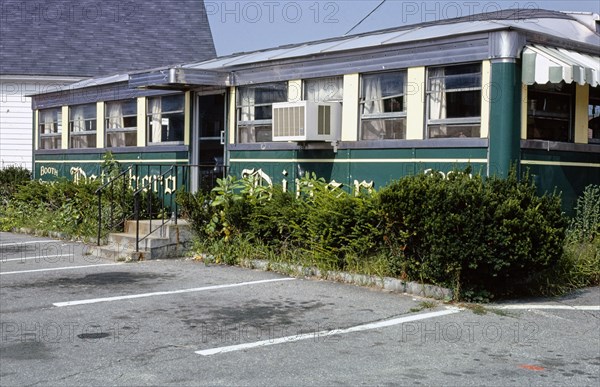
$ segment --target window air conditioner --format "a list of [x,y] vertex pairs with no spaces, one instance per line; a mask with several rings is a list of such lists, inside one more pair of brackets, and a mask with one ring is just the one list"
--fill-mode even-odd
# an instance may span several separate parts
[[295,102],[273,103],[273,141],[334,141],[338,140],[341,126],[341,103],[332,103],[304,101]]

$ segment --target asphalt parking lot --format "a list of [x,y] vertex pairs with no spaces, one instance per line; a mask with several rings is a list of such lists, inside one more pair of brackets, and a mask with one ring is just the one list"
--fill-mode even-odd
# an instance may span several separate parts
[[449,385],[549,385],[600,385],[600,288],[589,288],[560,299],[524,300],[481,308],[462,308],[409,296],[324,281],[292,278],[275,273],[220,266],[209,266],[190,260],[151,261],[136,263],[117,263],[89,256],[85,245],[0,232],[0,386],[49,385]]

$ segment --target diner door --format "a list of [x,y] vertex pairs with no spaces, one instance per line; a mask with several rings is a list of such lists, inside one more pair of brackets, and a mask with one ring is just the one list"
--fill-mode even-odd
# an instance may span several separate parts
[[201,189],[205,190],[213,188],[217,178],[222,178],[224,170],[224,155],[225,107],[226,94],[224,92],[219,94],[203,95],[198,95],[196,101],[196,107],[195,122],[192,139],[194,145],[192,153],[193,164],[198,166],[192,174],[192,190]]

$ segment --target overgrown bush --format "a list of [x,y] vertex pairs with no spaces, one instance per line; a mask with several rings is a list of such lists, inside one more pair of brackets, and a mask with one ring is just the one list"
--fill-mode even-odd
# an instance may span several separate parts
[[544,270],[557,262],[561,256],[565,225],[560,206],[560,198],[556,195],[537,197],[534,186],[525,180],[519,181],[514,172],[506,179],[471,176],[466,172],[450,174],[446,179],[437,173],[407,177],[388,186],[380,192],[380,201],[392,235],[400,230],[408,234],[405,252],[404,269],[408,278],[449,286],[465,294],[501,295],[512,292],[520,285],[528,283],[534,273]]
[[[467,170],[442,176],[436,173],[406,177],[393,183],[376,193],[356,197],[313,176],[305,176],[300,180],[297,194],[284,192],[278,187],[270,188],[262,187],[254,180],[223,179],[210,195],[189,195],[181,204],[192,220],[197,234],[203,238],[203,247],[222,262],[236,262],[250,256],[263,256],[280,261],[312,265],[329,270],[341,270],[392,276],[452,287],[463,298],[488,298],[521,291],[539,279],[539,275],[560,263],[567,220],[562,215],[559,195],[536,196],[535,186],[526,179],[519,180],[514,172],[506,179],[473,177]],[[253,253],[250,246],[257,246]]]
[[62,180],[52,183],[44,183],[37,181],[31,181],[27,184],[21,186],[14,194],[6,206],[0,212],[0,229],[8,231],[16,227],[22,227],[45,231],[57,231],[73,236],[92,236],[97,229],[97,201],[94,193],[100,184],[96,183],[77,184],[66,180]]
[[[2,204],[0,208],[0,230],[9,231],[18,228],[26,228],[41,232],[59,232],[69,237],[82,238],[96,236],[98,231],[98,197],[95,192],[101,185],[101,181],[82,181],[78,183],[65,179],[52,182],[31,181],[27,170],[17,169],[4,170],[0,172],[0,179],[5,183],[2,193]],[[125,179],[122,184],[115,184],[104,191],[102,198],[102,221],[101,228],[104,236],[113,230],[113,225],[123,219],[133,217],[133,192]],[[148,217],[150,207],[155,217],[160,208],[157,197],[153,192],[143,192],[141,196],[141,217]],[[105,156],[102,165],[103,175],[110,179],[118,176],[121,171],[120,165],[109,152]]]
[[589,185],[585,190],[582,196],[578,199],[575,209],[575,216],[570,220],[563,255],[557,264],[542,272],[537,276],[534,290],[547,295],[559,295],[577,288],[600,285],[600,185]]
[[0,170],[0,205],[7,205],[9,200],[19,187],[25,184],[31,180],[31,173],[27,168],[11,166]]

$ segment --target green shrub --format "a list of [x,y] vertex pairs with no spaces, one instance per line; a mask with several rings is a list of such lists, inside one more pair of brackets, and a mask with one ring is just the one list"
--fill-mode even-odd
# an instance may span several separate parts
[[0,205],[6,205],[12,196],[17,191],[19,187],[25,184],[31,180],[31,173],[27,168],[11,166],[6,168],[0,169]]
[[31,228],[36,230],[61,232],[71,236],[93,236],[97,229],[97,200],[94,192],[98,188],[99,183],[76,184],[66,179],[51,183],[44,183],[37,181],[31,181],[21,187],[14,193],[13,197],[0,215],[0,228],[7,231],[15,227]]
[[556,195],[537,196],[534,186],[526,179],[520,182],[514,172],[506,179],[473,177],[467,170],[443,176],[437,173],[406,177],[391,184],[377,193],[356,197],[313,176],[305,176],[300,180],[298,194],[283,192],[280,187],[259,187],[253,179],[238,180],[233,178],[222,179],[209,197],[203,194],[187,195],[180,203],[192,221],[197,234],[203,238],[202,247],[220,262],[239,262],[242,258],[261,257],[279,261],[315,266],[327,270],[339,270],[397,277],[453,287],[460,297],[480,300],[514,293],[539,282],[539,273],[547,272],[561,263],[566,221],[561,211],[560,198]]
[[575,215],[569,224],[568,233],[569,241],[587,242],[591,242],[595,239],[600,238],[600,185],[590,185],[585,188],[582,196],[578,200],[575,207]]
[[547,270],[538,273],[533,290],[546,295],[560,295],[577,288],[600,285],[600,185],[589,185],[584,191],[583,195],[578,199],[575,209],[575,216],[571,219],[567,232],[567,236],[564,248],[564,252],[558,263]]
[[406,278],[452,287],[463,294],[481,292],[498,295],[508,294],[529,281],[533,273],[543,270],[557,262],[561,255],[565,223],[560,207],[560,198],[555,195],[536,197],[535,186],[525,181],[518,181],[514,172],[508,179],[471,177],[468,170],[463,173],[453,173],[447,179],[437,174],[411,176],[398,181],[380,191],[380,199],[390,239],[403,232],[407,234],[404,267]]

